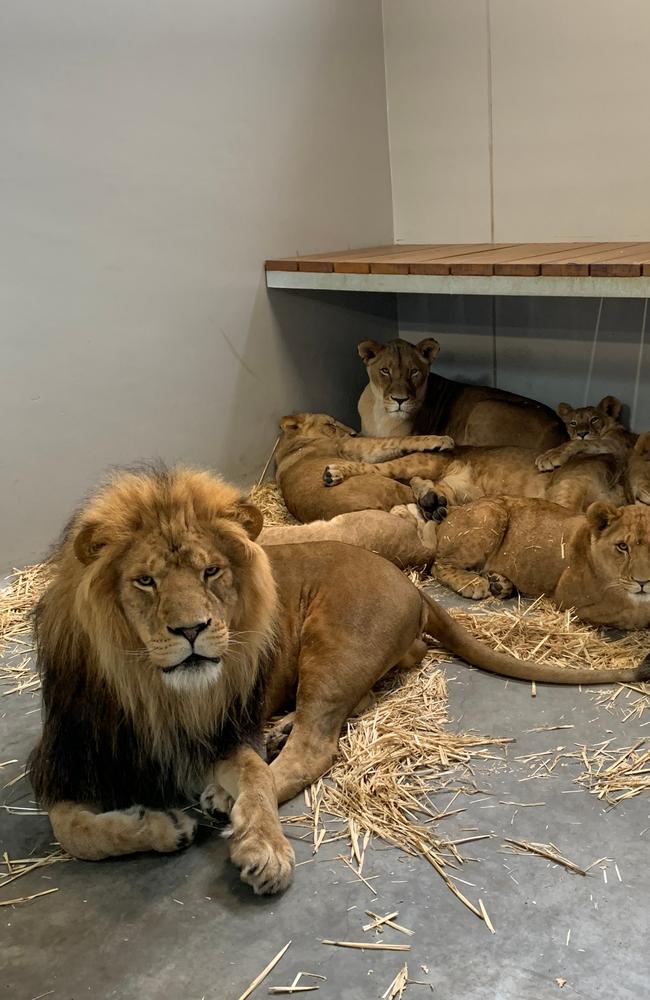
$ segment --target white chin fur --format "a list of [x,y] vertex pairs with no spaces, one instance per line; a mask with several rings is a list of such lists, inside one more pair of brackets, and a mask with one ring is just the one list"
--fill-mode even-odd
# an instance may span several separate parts
[[642,592],[629,592],[631,597],[635,600],[639,602],[644,602],[650,599],[650,592],[646,591]]
[[222,669],[222,664],[205,661],[201,667],[184,668],[180,667],[169,673],[162,673],[164,682],[170,687],[180,692],[186,692],[197,693],[210,687],[219,680]]

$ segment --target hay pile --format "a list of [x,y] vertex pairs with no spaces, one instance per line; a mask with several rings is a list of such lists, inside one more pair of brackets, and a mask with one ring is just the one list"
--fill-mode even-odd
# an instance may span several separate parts
[[40,679],[33,669],[30,655],[33,651],[33,644],[31,640],[31,616],[33,609],[48,583],[48,571],[45,564],[37,564],[13,572],[6,587],[0,591],[0,654],[3,658],[0,662],[0,682],[3,686],[2,696],[29,690],[37,690],[40,686]]

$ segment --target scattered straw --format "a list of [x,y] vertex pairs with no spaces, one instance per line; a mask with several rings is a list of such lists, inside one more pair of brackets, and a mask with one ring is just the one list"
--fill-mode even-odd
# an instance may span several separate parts
[[405,988],[408,983],[408,970],[406,962],[389,986],[382,995],[382,1000],[395,1000],[395,998],[401,998]]
[[3,687],[1,692],[3,696],[29,690],[37,690],[40,686],[40,679],[31,665],[30,654],[33,648],[30,636],[31,630],[31,614],[48,581],[48,570],[45,564],[38,564],[14,571],[7,586],[0,591],[0,653],[2,657],[0,664],[0,683]]
[[19,878],[37,869],[41,869],[59,863],[71,861],[72,857],[64,851],[58,851],[40,858],[11,859],[6,851],[3,855],[3,859],[0,863],[0,868],[5,868],[7,872],[0,872],[0,876],[3,880],[0,884],[0,889]]
[[341,941],[325,939],[321,941],[321,944],[359,950],[374,950],[397,951],[403,952],[411,950],[411,945],[407,944],[396,944],[380,942],[374,942],[372,943],[364,942]]
[[588,748],[583,746],[574,755],[584,764],[584,771],[575,779],[599,798],[613,805],[623,800],[631,798],[650,788],[650,749],[643,749],[644,740],[640,740],[632,746],[613,749],[608,745],[613,741],[609,740],[594,747]]
[[270,482],[254,486],[249,492],[249,498],[260,510],[264,517],[264,523],[268,526],[277,526],[287,524],[295,524],[299,523],[288,511],[285,505],[278,485],[274,482]]
[[254,991],[257,987],[270,973],[280,961],[291,945],[291,939],[265,967],[240,996],[237,1000],[246,1000]]
[[547,844],[504,838],[505,842],[510,848],[511,852],[517,854],[530,854],[544,858],[572,872],[583,876],[586,875],[586,870],[581,868],[576,864],[560,854],[558,848],[552,843]]
[[53,888],[29,895],[0,901],[0,907],[3,907],[17,905],[31,901],[37,898],[51,894],[59,891],[59,888]]

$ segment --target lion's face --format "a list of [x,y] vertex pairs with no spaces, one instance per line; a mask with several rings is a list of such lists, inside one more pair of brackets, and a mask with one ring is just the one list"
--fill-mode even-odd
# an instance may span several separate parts
[[591,557],[599,577],[603,582],[604,590],[623,591],[635,602],[650,602],[650,511],[641,505],[632,505],[618,508],[600,501],[591,505],[587,511],[587,519],[591,533]]
[[558,414],[564,423],[570,440],[593,440],[601,437],[616,427],[621,426],[618,420],[623,405],[614,396],[605,396],[597,406],[587,406],[575,408],[566,403],[560,403],[557,410]]
[[373,393],[376,399],[382,402],[386,412],[405,419],[412,418],[422,404],[426,391],[427,379],[431,363],[439,352],[439,345],[434,339],[428,338],[415,345],[399,339],[384,345],[371,340],[361,342],[358,346],[358,353],[366,366]]
[[280,427],[284,439],[289,440],[293,438],[330,438],[339,439],[351,436],[356,436],[357,432],[352,428],[340,422],[328,414],[314,413],[298,413],[282,417]]
[[650,431],[639,435],[633,450],[628,459],[627,476],[631,499],[635,502],[650,505]]
[[[85,594],[84,613],[98,643],[103,644],[105,663],[116,657],[108,642],[124,653],[124,662],[130,671],[151,671],[170,686],[188,688],[217,681],[244,649],[255,649],[264,624],[273,585],[263,551],[252,541],[262,528],[262,516],[256,508],[244,502],[236,491],[209,474],[180,469],[160,478],[123,475],[91,502],[75,532],[74,551],[78,560],[86,568],[81,593]],[[252,619],[257,627],[255,634],[250,633]]]

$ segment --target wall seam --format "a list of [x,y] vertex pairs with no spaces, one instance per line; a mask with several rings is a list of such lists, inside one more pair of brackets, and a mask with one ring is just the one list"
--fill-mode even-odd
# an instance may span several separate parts
[[388,155],[390,194],[392,238],[393,242],[397,242],[395,223],[395,205],[393,175],[393,160],[391,142],[390,111],[387,59],[386,38],[384,24],[384,4],[385,0],[381,0],[380,5],[380,15],[382,38],[383,59],[384,67],[385,101],[386,111],[386,132]]

